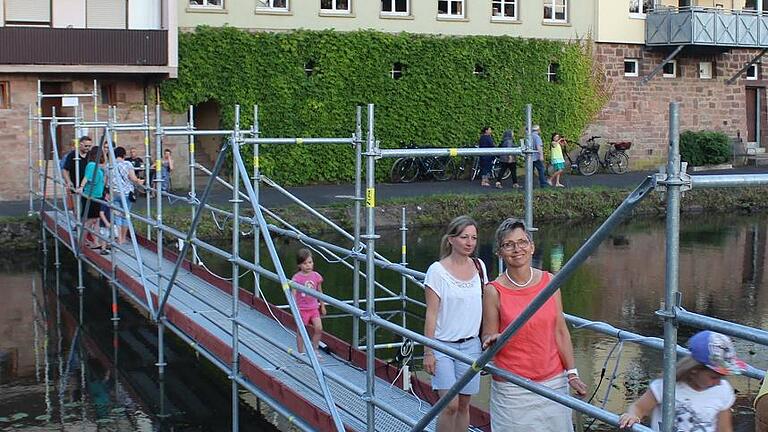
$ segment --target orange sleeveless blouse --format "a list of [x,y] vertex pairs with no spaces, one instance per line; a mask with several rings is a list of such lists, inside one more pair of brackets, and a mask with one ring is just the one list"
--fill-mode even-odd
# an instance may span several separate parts
[[[551,297],[512,337],[502,349],[494,356],[494,363],[498,366],[526,378],[539,382],[548,380],[564,372],[564,366],[557,346],[555,334],[557,321],[559,313],[555,298]],[[542,272],[541,280],[535,285],[516,290],[509,289],[495,281],[491,283],[499,294],[499,331],[502,332],[512,322],[517,318],[539,292],[546,287],[552,276],[549,272]]]

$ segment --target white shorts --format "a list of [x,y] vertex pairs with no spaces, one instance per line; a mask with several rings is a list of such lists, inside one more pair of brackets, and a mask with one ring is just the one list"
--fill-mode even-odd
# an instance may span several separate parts
[[[433,350],[436,364],[435,367],[435,373],[432,379],[432,386],[433,390],[448,390],[472,367],[464,362],[456,360],[437,350]],[[473,358],[479,357],[481,353],[481,348],[479,336],[460,343],[442,342],[453,348]],[[464,387],[459,394],[468,395],[478,394],[480,386],[480,374],[476,374]]]

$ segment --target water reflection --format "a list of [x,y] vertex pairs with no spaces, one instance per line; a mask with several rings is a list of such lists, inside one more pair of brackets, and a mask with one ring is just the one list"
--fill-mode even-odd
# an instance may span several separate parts
[[[61,271],[56,271],[51,262],[38,273],[36,256],[28,261],[22,261],[0,273],[0,286],[4,287],[4,301],[0,303],[0,371],[0,428],[11,427],[23,430],[66,430],[143,431],[179,430],[217,431],[230,429],[230,386],[225,376],[209,363],[196,357],[193,351],[175,337],[166,336],[166,358],[169,362],[164,379],[158,376],[155,364],[157,348],[156,329],[128,303],[121,304],[120,321],[114,325],[111,320],[111,291],[103,279],[87,274],[83,296],[76,289],[76,272],[72,262],[65,261]],[[243,430],[275,430],[243,398],[240,407]]]
[[[731,321],[764,328],[768,319],[765,273],[766,264],[768,222],[764,216],[697,216],[683,218],[680,247],[680,290],[683,294],[682,304],[686,309]],[[623,225],[597,250],[563,287],[563,299],[566,312],[649,336],[663,336],[661,322],[653,313],[660,308],[664,290],[665,232],[663,219],[639,219]],[[640,396],[649,380],[661,374],[661,352],[629,343],[617,344],[613,338],[585,330],[572,330],[578,365],[583,377],[591,377],[592,389],[600,385],[592,403],[603,404],[614,412],[623,410],[628,402]],[[535,265],[556,273],[597,227],[596,223],[581,224],[559,222],[542,225],[536,236]],[[423,270],[438,256],[439,230],[417,227],[408,231],[408,260],[411,267]],[[352,275],[347,269],[316,256],[315,267],[325,277],[324,290],[334,296],[346,299],[352,299]],[[749,412],[749,398],[754,396],[757,382],[744,378],[733,378],[732,382],[739,395],[736,420],[740,428],[749,428],[749,418],[738,413]],[[478,254],[493,274],[498,274],[497,262],[491,243],[494,227],[481,227]],[[396,262],[400,259],[400,232],[382,232],[376,250]],[[751,343],[737,342],[737,349],[752,365],[764,369],[768,364],[768,354]],[[304,245],[281,239],[277,245],[287,273],[292,274],[295,250]],[[351,319],[346,316],[324,320],[324,327],[348,340],[351,336]],[[410,304],[405,321],[410,329],[423,330],[423,310]],[[377,270],[377,281],[399,294],[401,278],[391,272]],[[226,278],[229,274],[229,264],[203,254],[207,267]],[[285,304],[281,290],[273,283],[266,281],[262,285],[268,299],[278,304]],[[401,302],[377,303],[377,311],[399,310]],[[407,295],[423,301],[421,289],[409,283]],[[393,335],[378,331],[377,343],[399,340]],[[326,236],[324,240],[348,246],[349,242],[337,236]],[[684,342],[695,330],[681,327],[680,338]],[[253,289],[253,278],[249,276],[241,280],[241,285]],[[487,399],[487,392],[476,399],[482,406]],[[402,316],[396,313],[390,320],[400,323]],[[246,243],[241,250],[250,251],[254,247]],[[380,356],[394,356],[392,352],[381,351]],[[382,291],[377,296],[386,296]]]

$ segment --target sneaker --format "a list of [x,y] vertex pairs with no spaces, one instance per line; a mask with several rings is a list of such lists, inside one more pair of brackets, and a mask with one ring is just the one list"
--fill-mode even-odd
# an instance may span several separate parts
[[111,252],[107,249],[103,249],[105,250],[101,250],[100,255],[109,255],[110,253]]
[[498,189],[502,189],[503,187],[501,183],[502,182],[497,182],[496,181],[495,186]]

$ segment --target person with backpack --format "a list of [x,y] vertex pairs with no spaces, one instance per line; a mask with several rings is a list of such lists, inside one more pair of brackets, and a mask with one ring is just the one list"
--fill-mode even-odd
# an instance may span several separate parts
[[[440,260],[435,262],[428,268],[425,279],[425,295],[427,306],[424,333],[426,337],[437,340],[472,357],[480,356],[480,341],[478,337],[482,318],[482,289],[487,279],[486,267],[482,261],[474,257],[477,244],[477,223],[469,216],[459,216],[452,221],[441,241]],[[424,370],[433,376],[432,387],[442,397],[470,367],[470,366],[443,353],[424,346]],[[469,409],[471,397],[479,392],[480,376],[476,375],[445,408],[437,419],[437,432],[467,431],[469,425]]]

